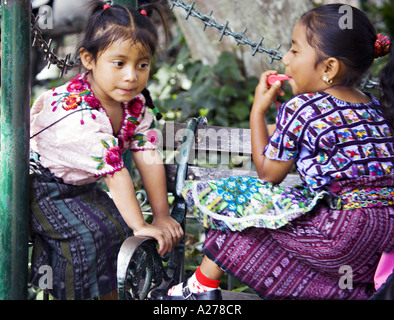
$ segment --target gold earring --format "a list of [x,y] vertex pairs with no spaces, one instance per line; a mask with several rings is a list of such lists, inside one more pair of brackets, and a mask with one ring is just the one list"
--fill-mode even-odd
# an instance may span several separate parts
[[328,79],[328,77],[324,76],[323,79],[324,82],[328,85],[332,84],[333,82],[333,80],[332,79]]

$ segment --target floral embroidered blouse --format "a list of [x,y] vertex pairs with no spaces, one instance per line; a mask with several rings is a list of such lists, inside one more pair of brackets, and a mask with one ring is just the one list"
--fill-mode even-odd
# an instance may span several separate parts
[[122,157],[123,152],[128,148],[133,151],[150,150],[155,150],[157,145],[158,133],[155,129],[154,122],[154,117],[150,109],[145,106],[145,98],[141,93],[128,103],[122,104],[124,113],[122,125],[117,135],[114,134],[110,119],[90,88],[90,84],[86,79],[87,73],[78,76],[62,86],[43,93],[37,99],[31,109],[31,149],[40,155],[41,164],[66,183],[77,185],[91,183],[108,174],[112,174],[125,167]]
[[394,138],[387,122],[378,108],[379,102],[374,96],[370,103],[351,104],[340,100],[326,93],[319,93],[298,95],[281,106],[277,119],[277,129],[272,136],[265,150],[265,155],[271,159],[285,161],[296,159],[296,166],[305,185],[312,190],[323,189],[331,184],[334,180],[347,179],[352,179],[364,176],[378,176],[394,174]]

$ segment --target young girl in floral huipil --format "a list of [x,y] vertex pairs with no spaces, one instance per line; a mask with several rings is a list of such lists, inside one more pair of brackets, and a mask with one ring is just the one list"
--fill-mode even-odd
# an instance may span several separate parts
[[[159,254],[172,250],[183,236],[182,227],[169,216],[164,168],[156,147],[158,136],[154,128],[154,116],[148,106],[152,106],[149,93],[146,89],[152,57],[155,53],[158,38],[156,28],[145,10],[141,11],[118,5],[110,6],[100,1],[92,1],[92,14],[87,24],[85,35],[79,50],[82,63],[87,72],[79,75],[64,85],[44,93],[36,100],[31,110],[31,147],[33,154],[32,166],[31,227],[34,237],[34,249],[32,257],[32,284],[39,287],[41,275],[40,267],[44,265],[51,266],[53,273],[52,286],[48,291],[57,299],[90,299],[98,296],[116,299],[116,262],[119,249],[124,239],[133,231],[134,235],[153,237],[159,242]],[[133,158],[140,173],[154,213],[152,225],[146,224],[136,198],[132,180],[121,157],[125,149],[131,149]],[[103,176],[112,198],[100,189],[96,181]]]
[[[168,293],[170,299],[220,299],[219,280],[224,270],[252,288],[263,297],[274,299],[365,299],[372,295],[374,274],[382,253],[394,251],[394,111],[394,60],[391,48],[391,60],[382,74],[381,86],[384,94],[381,103],[371,95],[358,91],[363,76],[372,64],[373,60],[390,52],[389,38],[378,35],[366,16],[358,9],[352,8],[353,28],[341,29],[341,5],[325,5],[307,12],[294,27],[291,50],[282,58],[295,97],[282,105],[278,113],[276,132],[269,136],[265,117],[276,94],[283,94],[279,83],[269,87],[268,77],[277,72],[271,71],[263,73],[256,91],[250,121],[253,159],[260,179],[249,177],[236,177],[215,181],[187,183],[184,194],[188,205],[208,230],[205,245],[205,257],[201,265],[188,281],[170,289]],[[304,185],[296,187],[278,187],[295,163]]]

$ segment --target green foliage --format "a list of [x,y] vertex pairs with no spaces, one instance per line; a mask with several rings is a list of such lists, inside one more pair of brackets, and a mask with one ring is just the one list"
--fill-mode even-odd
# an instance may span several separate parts
[[378,33],[382,33],[385,35],[392,37],[394,36],[394,2],[391,0],[385,0],[379,5],[369,1],[363,1],[361,5],[361,11],[365,12],[376,28]]
[[[394,3],[390,0],[386,0],[382,2],[382,4],[378,5],[369,1],[362,1],[360,9],[368,16],[372,23],[375,27],[377,32],[391,37],[391,39],[394,35]],[[372,67],[369,72],[369,78],[379,83],[379,77],[380,73],[389,61],[390,57],[388,54],[387,56],[380,58],[376,59]],[[380,89],[376,87],[377,88],[366,90],[372,93],[379,98],[380,96]]]
[[166,61],[158,64],[158,68],[149,86],[153,98],[161,112],[166,113],[167,120],[175,120],[182,121],[192,116],[207,116],[211,125],[229,126],[233,124],[246,129],[249,125],[249,115],[253,100],[255,88],[259,82],[256,77],[247,78],[242,75],[240,64],[232,53],[225,52],[220,55],[217,63],[213,67],[204,65],[199,61],[192,61],[189,51],[183,41],[178,38],[180,48],[175,60],[170,62]]
[[391,39],[394,35],[394,2],[386,0],[381,9],[382,15],[385,21],[385,23],[389,33],[390,33]]

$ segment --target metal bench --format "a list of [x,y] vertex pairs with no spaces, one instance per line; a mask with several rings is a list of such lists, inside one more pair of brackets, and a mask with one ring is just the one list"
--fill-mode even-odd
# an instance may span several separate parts
[[[170,215],[180,223],[185,231],[187,208],[181,195],[181,191],[185,180],[210,180],[233,176],[257,176],[251,160],[250,129],[208,126],[206,117],[188,119],[185,124],[173,122],[168,122],[163,129],[163,151],[173,153],[174,157],[165,165],[168,190],[175,198]],[[156,241],[152,239],[132,236],[125,240],[118,255],[118,294],[120,300],[131,300],[158,299],[163,290],[167,290],[173,285],[184,281],[184,264],[185,240],[181,242],[172,253],[163,258],[158,255],[156,247]],[[392,274],[387,281],[370,299],[375,300],[394,300],[394,274]],[[257,295],[222,290],[223,300],[245,300],[260,299]],[[301,182],[298,174],[289,174],[281,184],[292,186]],[[216,161],[219,156],[221,161]]]
[[[163,152],[173,153],[172,160],[165,164],[168,192],[173,194],[175,198],[170,215],[179,222],[185,231],[185,224],[187,209],[181,194],[182,187],[185,180],[203,180],[214,179],[232,176],[257,176],[251,160],[250,129],[245,129],[208,126],[206,117],[188,119],[185,123],[167,122],[163,130]],[[166,290],[173,285],[184,281],[184,263],[185,241],[182,241],[172,253],[163,258],[158,255],[156,247],[156,241],[152,239],[132,236],[125,240],[118,255],[118,293],[121,300],[132,300],[155,299],[160,290]],[[256,299],[258,295],[223,292],[224,299]],[[284,184],[295,185],[300,181],[298,175],[289,175]],[[217,165],[217,157],[220,157],[220,165]]]

